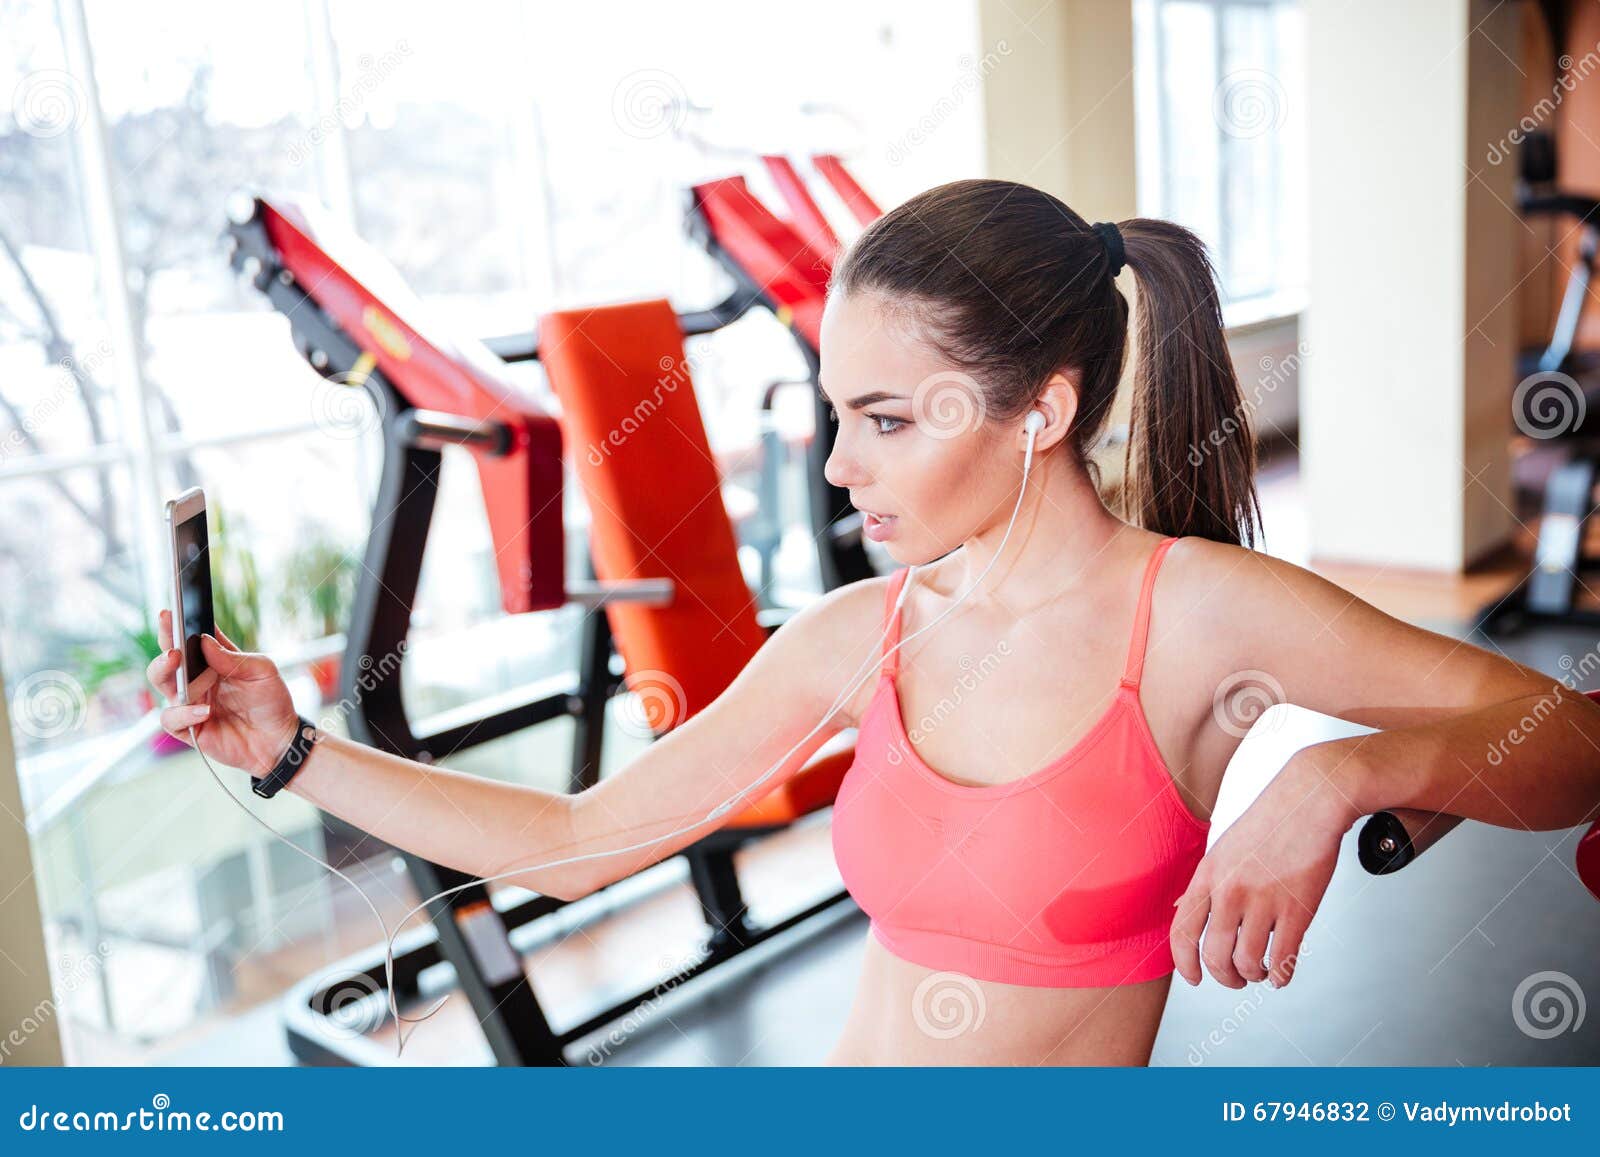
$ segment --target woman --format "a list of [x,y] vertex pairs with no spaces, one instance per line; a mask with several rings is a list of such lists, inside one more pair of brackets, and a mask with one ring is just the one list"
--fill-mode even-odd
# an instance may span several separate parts
[[[907,567],[827,593],[793,617],[715,701],[609,779],[574,797],[484,780],[391,757],[332,736],[320,740],[287,790],[409,852],[481,877],[529,866],[518,883],[569,900],[641,869],[705,834],[717,817],[652,847],[540,870],[550,860],[633,845],[689,826],[778,764],[756,795],[780,784],[835,732],[858,727],[857,758],[834,806],[834,843],[846,882],[872,918],[861,985],[831,1063],[1147,1064],[1174,968],[1189,982],[1286,984],[1346,831],[1362,815],[1391,806],[1443,811],[1509,827],[1555,830],[1582,822],[1600,805],[1600,710],[1531,669],[1390,618],[1319,576],[1251,550],[1259,521],[1252,442],[1224,339],[1214,278],[1200,241],[1178,225],[1145,219],[1092,227],[1051,195],[1013,182],[968,179],[921,193],[867,228],[837,264],[823,322],[821,385],[840,426],[825,472],[865,514],[865,531]],[[290,697],[271,661],[208,637],[196,705],[165,709],[162,726],[223,762],[261,776],[276,762],[296,724]],[[1224,702],[1243,679],[1297,705],[1388,730],[1302,750],[1209,852],[1204,844],[1222,773],[1242,734]],[[1138,348],[1123,519],[1104,507],[1089,456],[1106,424],[1128,346],[1128,307],[1114,280],[1125,264],[1138,280]],[[954,983],[976,1012],[952,1033],[933,1004]],[[172,697],[177,655],[163,614],[164,655],[149,668],[154,685]],[[1542,723],[1515,746],[1500,744],[1538,701]],[[852,672],[881,670],[848,694]]]

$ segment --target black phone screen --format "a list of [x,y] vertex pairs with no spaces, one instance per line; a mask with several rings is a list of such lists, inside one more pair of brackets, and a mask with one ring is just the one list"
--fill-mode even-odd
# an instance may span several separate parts
[[200,638],[202,634],[214,634],[213,606],[208,537],[205,514],[201,512],[177,524],[174,529],[185,653],[184,658],[186,680],[191,683],[208,668],[201,648]]

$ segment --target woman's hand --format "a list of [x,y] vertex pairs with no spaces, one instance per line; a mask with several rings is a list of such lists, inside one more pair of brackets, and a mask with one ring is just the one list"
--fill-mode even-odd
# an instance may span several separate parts
[[[208,667],[188,688],[188,704],[165,707],[159,719],[164,730],[188,744],[192,724],[202,752],[217,762],[247,771],[256,778],[266,774],[287,748],[299,723],[290,694],[274,663],[264,655],[244,652],[218,629],[218,638],[203,634],[200,645]],[[161,611],[157,634],[164,653],[151,661],[147,669],[148,681],[170,701],[177,700],[177,673],[182,655],[173,645],[171,612]]]
[[1179,898],[1171,933],[1171,947],[1178,972],[1193,986],[1201,982],[1201,961],[1219,983],[1234,989],[1270,977],[1263,964],[1271,937],[1270,978],[1275,987],[1286,986],[1293,974],[1303,936],[1322,899],[1334,869],[1344,834],[1360,816],[1341,788],[1338,775],[1347,751],[1332,744],[1318,744],[1298,752],[1202,859],[1185,893]]

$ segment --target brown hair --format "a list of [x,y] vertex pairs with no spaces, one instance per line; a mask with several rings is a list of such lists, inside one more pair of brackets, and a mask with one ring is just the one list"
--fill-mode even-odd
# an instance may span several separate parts
[[[831,276],[830,293],[872,292],[908,315],[940,354],[981,383],[986,416],[1002,422],[1017,420],[1032,406],[1052,372],[1071,369],[1079,374],[1080,401],[1069,444],[1079,463],[1097,477],[1091,458],[1108,419],[1126,355],[1129,307],[1114,280],[1108,243],[1081,217],[1051,194],[1007,180],[973,179],[941,184],[906,201],[868,226],[839,258]],[[1215,275],[1202,242],[1187,228],[1162,220],[1136,218],[1119,223],[1125,258],[1138,283],[1136,322],[1139,338],[1123,494],[1123,517],[1151,531],[1253,546],[1260,523],[1254,437],[1225,341]]]

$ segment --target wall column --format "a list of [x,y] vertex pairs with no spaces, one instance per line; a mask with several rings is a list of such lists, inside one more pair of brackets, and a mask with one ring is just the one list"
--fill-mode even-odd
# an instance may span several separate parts
[[30,837],[26,827],[4,685],[0,679],[0,1066],[44,1066],[64,1063],[32,861]]
[[1310,280],[1301,399],[1301,451],[1314,560],[1457,572],[1507,541],[1511,528],[1508,446],[1516,351],[1514,258],[1523,227],[1514,212],[1514,160],[1492,164],[1486,150],[1518,121],[1517,9],[1483,0],[1444,0],[1427,4],[1350,5],[1343,0],[1307,0]]

